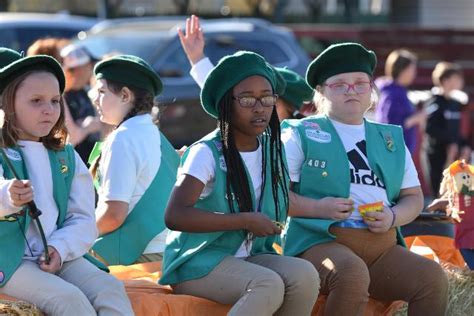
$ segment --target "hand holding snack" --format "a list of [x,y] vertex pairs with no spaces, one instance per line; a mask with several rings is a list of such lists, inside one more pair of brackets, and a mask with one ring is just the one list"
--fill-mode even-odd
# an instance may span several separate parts
[[365,220],[374,221],[375,219],[369,215],[367,215],[367,213],[378,212],[383,212],[383,207],[384,209],[383,202],[381,201],[377,201],[379,202],[364,204],[359,206],[358,209],[360,214]]
[[394,215],[391,210],[387,207],[383,207],[383,202],[379,201],[381,202],[372,203],[359,206],[359,211],[365,222],[368,226],[368,229],[372,232],[376,233],[380,233],[388,231],[391,227],[393,220]]

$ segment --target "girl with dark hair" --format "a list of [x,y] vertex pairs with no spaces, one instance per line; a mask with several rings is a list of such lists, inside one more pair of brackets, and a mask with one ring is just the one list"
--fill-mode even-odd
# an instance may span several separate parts
[[162,84],[160,78],[145,61],[135,56],[120,55],[98,63],[94,70],[97,80],[97,95],[94,101],[99,113],[101,121],[116,127],[101,146],[96,146],[90,157],[91,162],[95,160],[93,170],[99,197],[96,213],[100,237],[93,246],[94,254],[108,264],[120,264],[127,265],[140,262],[161,261],[167,232],[164,222],[164,209],[176,178],[176,173],[179,162],[179,157],[169,142],[161,133],[153,121],[150,113],[154,104],[154,98],[162,92]]
[[272,246],[281,229],[281,223],[285,221],[288,207],[288,177],[284,153],[280,139],[279,121],[275,110],[277,82],[273,68],[259,55],[248,52],[240,52],[223,58],[207,77],[201,95],[201,103],[207,113],[218,120],[218,129],[191,146],[183,156],[180,172],[166,211],[165,220],[168,227],[173,230],[168,237],[163,266],[162,284],[170,284],[176,293],[193,295],[232,305],[229,315],[309,315],[317,297],[319,284],[316,270],[304,260],[277,255]]
[[[0,293],[31,302],[48,315],[133,315],[131,306],[122,283],[110,275],[100,270],[83,257],[89,250],[98,234],[94,218],[94,195],[91,178],[85,165],[71,146],[65,144],[67,132],[64,123],[64,105],[62,98],[65,82],[64,74],[59,64],[51,56],[39,55],[15,60],[0,70],[1,106],[5,113],[5,121],[1,137],[2,153],[0,160],[0,255]],[[38,213],[36,206],[43,211]]]

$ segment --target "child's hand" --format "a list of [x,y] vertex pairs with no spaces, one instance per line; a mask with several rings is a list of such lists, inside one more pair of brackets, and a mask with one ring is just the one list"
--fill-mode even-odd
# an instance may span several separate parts
[[446,211],[446,210],[449,205],[449,200],[446,198],[439,198],[434,200],[424,209],[429,212],[434,212],[438,210],[441,210]]
[[186,24],[185,35],[180,27],[178,30],[178,35],[180,39],[181,44],[192,66],[199,61],[204,58],[204,47],[205,43],[204,36],[200,25],[198,16],[192,15],[191,18],[186,18]]
[[11,202],[14,206],[19,207],[33,200],[33,189],[31,185],[31,180],[15,180],[17,179],[11,181],[8,187],[8,192],[9,198]]
[[327,218],[335,220],[344,220],[348,218],[351,214],[354,208],[354,204],[353,200],[344,198],[326,197],[318,200],[318,209],[320,209],[324,216],[324,218]]
[[383,211],[381,212],[374,211],[370,212],[366,212],[363,218],[364,222],[368,225],[368,229],[372,232],[377,233],[382,233],[388,231],[391,227],[393,219],[393,214],[388,207],[384,207]]
[[41,256],[39,260],[39,265],[40,269],[46,272],[53,273],[53,274],[57,272],[61,267],[61,258],[59,254],[55,248],[51,246],[48,246],[48,252],[50,257],[50,261],[48,265],[47,262],[46,264],[44,255]]
[[240,213],[244,218],[244,229],[250,232],[254,235],[258,237],[263,237],[280,234],[281,230],[269,217],[264,214],[256,212],[246,212],[244,213]]

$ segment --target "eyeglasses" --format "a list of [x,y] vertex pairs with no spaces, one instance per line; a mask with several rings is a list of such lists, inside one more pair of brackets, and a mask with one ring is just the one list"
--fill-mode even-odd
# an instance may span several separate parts
[[329,84],[324,84],[324,86],[326,86],[330,88],[334,93],[339,94],[343,94],[348,93],[352,89],[355,93],[359,94],[363,94],[369,92],[372,87],[372,83],[367,81],[361,81],[353,84],[351,84],[344,82],[340,82]]
[[233,97],[233,100],[237,100],[240,105],[245,108],[253,108],[256,104],[258,100],[262,106],[265,107],[271,107],[275,105],[278,97],[278,95],[267,95],[269,96],[264,96],[260,98],[252,97],[254,96]]

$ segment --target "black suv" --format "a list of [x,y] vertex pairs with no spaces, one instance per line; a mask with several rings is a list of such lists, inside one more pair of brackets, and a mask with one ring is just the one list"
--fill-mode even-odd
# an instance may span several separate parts
[[[216,127],[215,120],[206,115],[199,105],[199,97],[200,89],[189,74],[191,67],[181,46],[176,30],[179,25],[184,29],[184,17],[168,17],[166,18],[143,19],[128,21],[121,20],[100,23],[91,29],[79,42],[83,45],[93,54],[97,56],[115,52],[137,55],[148,61],[163,80],[164,86],[164,93],[158,98],[160,114],[160,127],[176,147],[192,143]],[[291,31],[285,28],[276,26],[263,20],[255,19],[217,19],[215,20],[200,20],[205,34],[206,44],[205,52],[214,64],[222,57],[240,50],[246,50],[253,51],[262,55],[272,64],[280,67],[287,66],[303,75],[310,59],[297,42]]]

